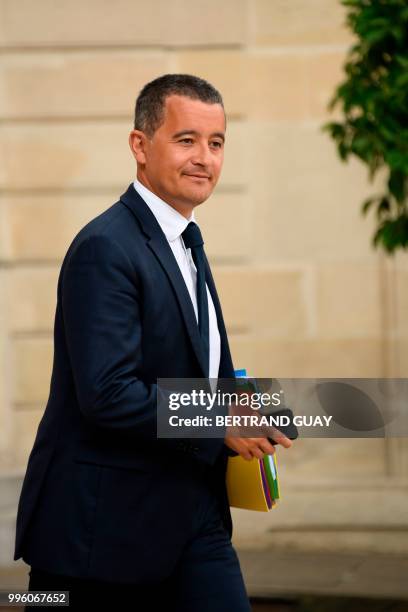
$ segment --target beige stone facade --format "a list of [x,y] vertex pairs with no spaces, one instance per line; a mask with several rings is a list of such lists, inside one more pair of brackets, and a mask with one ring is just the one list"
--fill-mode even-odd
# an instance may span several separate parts
[[[341,165],[332,142],[320,127],[328,120],[327,103],[342,75],[342,64],[351,39],[343,25],[345,12],[337,0],[208,0],[204,2],[153,0],[149,2],[92,0],[0,0],[0,473],[3,478],[21,478],[48,395],[53,354],[53,328],[58,273],[64,254],[76,232],[89,220],[112,204],[134,178],[135,168],[127,143],[135,99],[143,83],[166,72],[190,72],[208,79],[223,93],[228,117],[226,159],[222,178],[214,195],[197,212],[217,283],[229,331],[235,367],[246,367],[252,375],[278,377],[365,377],[408,376],[408,256],[402,253],[391,260],[370,247],[374,221],[360,217],[360,204],[372,191],[365,168],[357,162]],[[408,551],[408,459],[407,439],[401,440],[303,441],[279,455],[283,497],[279,507],[265,517],[236,511],[236,544],[244,549],[275,544],[294,548],[369,551],[398,545]],[[0,540],[10,546],[14,508],[0,508],[4,518]],[[344,540],[339,533],[355,534]]]

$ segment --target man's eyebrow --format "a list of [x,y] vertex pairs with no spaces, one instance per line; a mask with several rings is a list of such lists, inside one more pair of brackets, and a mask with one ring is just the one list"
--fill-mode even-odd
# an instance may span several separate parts
[[[193,129],[185,129],[174,134],[172,138],[179,138],[183,136],[191,134],[194,135],[198,135],[197,131]],[[224,143],[225,141],[225,137],[224,133],[220,132],[216,132],[212,134],[211,133],[211,137],[216,137],[221,138]]]

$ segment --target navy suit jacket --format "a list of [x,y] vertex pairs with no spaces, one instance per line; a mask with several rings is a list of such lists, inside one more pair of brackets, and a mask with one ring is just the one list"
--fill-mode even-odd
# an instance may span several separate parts
[[[183,278],[168,242],[153,214],[131,184],[120,200],[90,222],[76,235],[65,256],[59,276],[54,331],[54,356],[49,398],[30,454],[17,514],[15,559],[22,558],[33,567],[67,575],[121,582],[156,581],[169,575],[183,547],[192,535],[195,515],[204,482],[211,487],[218,498],[224,523],[231,535],[232,527],[225,485],[225,470],[229,452],[222,439],[170,440],[156,439],[156,378],[201,378],[205,376],[200,338],[192,303]],[[219,378],[235,377],[220,305],[207,261],[207,283],[216,309],[221,342]]]

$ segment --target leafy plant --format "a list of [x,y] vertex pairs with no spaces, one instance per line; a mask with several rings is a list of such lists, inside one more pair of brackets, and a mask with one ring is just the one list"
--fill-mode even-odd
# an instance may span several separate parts
[[380,168],[386,171],[387,179],[383,193],[375,194],[362,204],[362,214],[374,209],[377,217],[377,228],[373,238],[374,247],[382,246],[388,254],[408,247],[408,0],[342,0],[342,4],[347,8],[347,25],[359,39],[348,51],[344,68],[346,79],[337,88],[329,106],[330,111],[339,104],[345,119],[341,122],[330,122],[323,126],[335,142],[340,157],[344,162],[353,154],[368,166],[371,183]]

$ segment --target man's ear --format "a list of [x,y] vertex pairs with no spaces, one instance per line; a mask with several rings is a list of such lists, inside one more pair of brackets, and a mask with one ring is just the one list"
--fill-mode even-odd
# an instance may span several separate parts
[[137,130],[132,130],[129,135],[129,145],[133,155],[138,164],[146,164],[146,150],[147,138],[143,131]]

